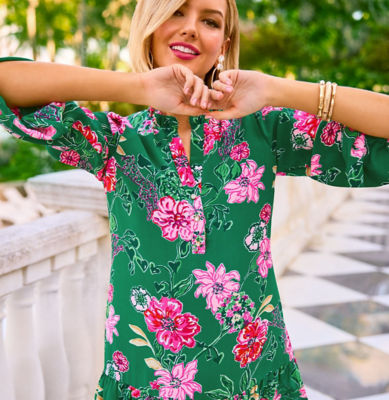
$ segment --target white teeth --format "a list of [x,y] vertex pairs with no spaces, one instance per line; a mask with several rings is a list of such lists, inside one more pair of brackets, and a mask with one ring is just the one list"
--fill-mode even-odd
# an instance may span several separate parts
[[170,47],[174,50],[176,50],[186,53],[195,55],[198,53],[196,53],[192,50],[186,47],[182,46],[174,46]]

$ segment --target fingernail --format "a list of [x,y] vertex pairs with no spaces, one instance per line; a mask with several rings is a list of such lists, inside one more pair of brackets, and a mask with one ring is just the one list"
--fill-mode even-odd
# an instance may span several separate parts
[[207,108],[207,103],[206,102],[202,102],[202,108],[205,108],[203,109]]
[[191,102],[192,105],[195,106],[197,102],[197,98],[193,98]]
[[185,87],[187,88],[184,88],[184,93],[187,95],[189,92],[189,88]]
[[211,119],[212,117],[213,116],[207,115],[205,115],[205,119]]
[[226,89],[228,92],[232,92],[233,91],[233,87],[229,86],[227,86]]
[[232,85],[232,82],[229,78],[227,81],[228,84]]

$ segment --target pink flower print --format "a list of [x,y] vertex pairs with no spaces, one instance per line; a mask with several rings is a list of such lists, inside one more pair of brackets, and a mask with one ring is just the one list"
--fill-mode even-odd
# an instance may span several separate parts
[[263,206],[263,207],[259,215],[261,220],[265,221],[265,222],[267,225],[269,221],[271,216],[271,205],[267,203]]
[[289,356],[289,360],[291,361],[295,358],[294,355],[292,346],[291,341],[287,330],[286,327],[284,331],[285,333],[284,341],[285,347],[285,354],[286,352]]
[[266,106],[268,107],[263,107],[261,110],[262,116],[264,117],[270,113],[270,112],[275,111],[282,111],[282,107],[278,107]]
[[92,131],[91,127],[89,126],[84,126],[81,121],[77,121],[73,123],[72,128],[76,130],[82,134],[92,146],[99,154],[102,153],[102,144],[98,142],[98,138],[96,132]]
[[351,156],[361,159],[362,157],[366,155],[367,151],[366,145],[365,136],[364,134],[360,134],[355,140],[353,146],[353,148],[351,150]]
[[109,284],[108,295],[108,301],[110,304],[113,300],[113,294],[114,288],[112,284]]
[[300,398],[307,398],[307,395],[306,390],[304,385],[299,391],[300,391]]
[[97,120],[97,118],[93,113],[92,111],[85,107],[80,107],[90,119],[95,120]]
[[243,160],[242,159],[248,158],[250,154],[250,150],[247,142],[243,142],[233,147],[230,154],[230,157],[234,160],[239,162]]
[[281,400],[281,394],[278,393],[277,389],[276,389],[273,399],[274,400]]
[[322,174],[322,170],[320,169],[322,166],[320,163],[320,159],[321,155],[317,154],[316,154],[312,156],[311,160],[311,164],[310,169],[309,176],[316,176]]
[[106,163],[104,167],[97,173],[97,179],[103,182],[103,185],[106,193],[115,191],[116,187],[117,180],[116,178],[117,166],[116,161],[114,157],[111,157]]
[[156,382],[158,381],[153,381],[149,382],[149,383],[152,389],[154,389],[158,390],[160,387],[160,385]]
[[151,332],[157,332],[156,336],[157,340],[164,348],[176,353],[180,351],[184,345],[191,348],[195,346],[194,336],[200,332],[201,328],[198,322],[198,318],[189,313],[181,314],[182,308],[182,303],[176,299],[164,297],[159,301],[153,296],[148,308],[144,313],[145,320],[148,328]]
[[62,163],[72,166],[76,167],[78,164],[80,160],[80,156],[77,152],[73,150],[68,150],[70,151],[63,151],[60,155],[60,159],[58,160]]
[[203,233],[205,229],[205,217],[204,217],[202,201],[200,196],[197,196],[194,201],[193,205],[194,209],[194,217],[195,225],[194,230]]
[[135,389],[131,391],[131,396],[135,398],[136,398],[140,397],[141,393],[139,389]]
[[133,128],[133,127],[126,117],[123,117],[113,112],[109,112],[107,115],[108,120],[110,125],[112,134],[123,134],[123,133],[126,128],[126,127]]
[[262,240],[263,232],[263,228],[260,223],[254,223],[250,228],[249,233],[245,238],[244,242],[248,250],[254,252],[258,250],[260,246],[260,241]]
[[234,359],[240,363],[241,368],[244,368],[247,364],[252,362],[258,359],[262,352],[264,345],[267,340],[268,326],[268,320],[263,320],[259,317],[253,322],[249,322],[239,333],[237,339],[238,344],[234,346],[233,351],[235,355]]
[[29,136],[36,139],[43,140],[49,140],[53,138],[57,131],[56,130],[53,126],[43,127],[32,129],[26,127],[21,123],[19,119],[15,118],[13,122],[15,126],[21,130]]
[[196,184],[193,174],[186,155],[182,141],[180,137],[176,137],[172,139],[169,145],[174,163],[181,181],[184,186],[194,187]]
[[294,127],[299,131],[305,133],[307,133],[311,138],[315,138],[317,130],[321,121],[319,118],[318,118],[313,114],[312,114],[297,110],[296,109],[294,113],[294,117],[296,120],[295,124],[294,122]]
[[204,123],[204,155],[208,154],[209,152],[213,150],[215,142],[221,140],[222,136],[231,124],[230,120],[218,120],[211,117],[205,125]]
[[115,315],[115,311],[113,306],[111,304],[109,307],[109,315],[107,319],[106,320],[106,339],[111,345],[113,342],[113,334],[114,334],[119,337],[119,334],[116,328],[116,326],[119,320],[120,320],[120,316],[119,315]]
[[190,399],[194,399],[194,391],[202,392],[202,385],[194,381],[194,378],[197,372],[197,360],[193,360],[188,363],[186,367],[184,367],[184,363],[176,364],[173,368],[171,373],[164,369],[155,371],[153,375],[160,376],[157,380],[158,384],[163,385],[159,391],[159,396],[165,400],[172,399],[185,400],[187,395]]
[[254,160],[247,160],[246,163],[241,164],[242,170],[242,174],[238,178],[230,182],[223,188],[228,196],[228,203],[243,203],[247,198],[247,202],[253,201],[253,202],[257,203],[259,199],[258,189],[265,190],[264,184],[260,181],[262,177],[265,170],[265,166],[258,167]]
[[321,142],[327,146],[332,146],[335,142],[337,143],[341,143],[342,133],[342,129],[340,124],[334,121],[330,121],[332,122],[327,123],[323,130],[321,136]]
[[169,241],[175,241],[179,236],[186,241],[191,241],[193,234],[193,220],[194,210],[192,206],[185,200],[177,202],[170,196],[165,196],[158,201],[158,209],[152,212],[152,221],[162,229],[162,236]]
[[127,359],[123,354],[123,353],[119,351],[115,351],[113,354],[113,360],[117,366],[120,372],[125,372],[129,370],[129,363]]
[[268,269],[272,267],[272,260],[270,246],[270,239],[266,238],[261,241],[260,246],[260,254],[257,260],[258,270],[258,271],[263,278],[267,277],[268,273]]
[[201,295],[206,298],[207,305],[206,309],[210,309],[213,314],[217,312],[218,307],[222,305],[224,298],[228,297],[231,293],[239,290],[240,286],[239,282],[236,282],[231,279],[240,280],[240,275],[238,271],[234,270],[227,273],[224,265],[220,264],[216,271],[214,265],[207,261],[206,266],[207,270],[196,269],[192,271],[197,279],[195,282],[200,284],[193,295],[197,298]]

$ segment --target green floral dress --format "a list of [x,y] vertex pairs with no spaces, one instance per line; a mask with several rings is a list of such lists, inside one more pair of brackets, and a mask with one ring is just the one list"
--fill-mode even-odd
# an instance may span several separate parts
[[219,121],[202,117],[190,117],[192,132],[190,162],[177,131],[177,120],[151,108],[124,118],[112,112],[92,112],[72,102],[48,104],[40,107],[12,109],[0,97],[0,125],[16,138],[46,145],[50,154],[62,163],[85,169],[102,181],[107,195],[112,249],[112,264],[107,302],[107,314],[105,330],[105,363],[95,396],[99,400],[139,399],[146,400],[226,399],[231,400],[295,400],[307,397],[285,324],[270,251],[271,221],[275,175],[308,176],[320,182],[336,186],[352,187],[384,185],[389,182],[389,153],[387,140],[368,136],[345,127],[336,122],[324,122],[307,113],[290,109],[267,107],[241,119]]

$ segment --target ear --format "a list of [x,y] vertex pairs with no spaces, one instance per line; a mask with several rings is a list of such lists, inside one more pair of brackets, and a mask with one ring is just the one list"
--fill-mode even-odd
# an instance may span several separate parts
[[227,38],[224,42],[222,47],[223,55],[224,53],[225,55],[228,50],[230,46],[231,39],[229,38]]

